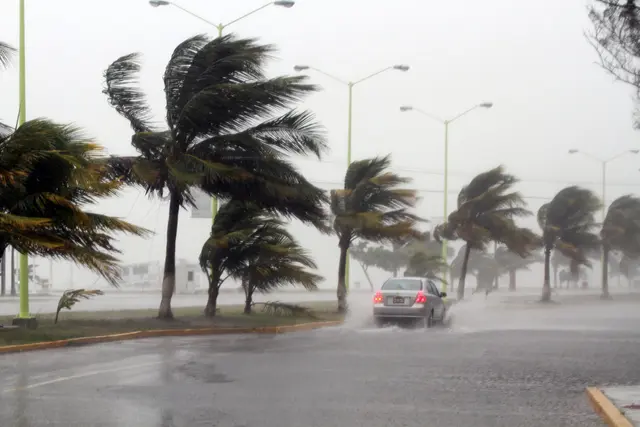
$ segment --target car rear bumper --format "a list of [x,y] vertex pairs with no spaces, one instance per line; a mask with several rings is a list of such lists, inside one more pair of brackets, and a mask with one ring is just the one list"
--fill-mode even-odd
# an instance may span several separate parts
[[385,306],[381,304],[379,305],[375,305],[373,309],[373,316],[376,317],[393,318],[391,317],[402,318],[423,318],[426,314],[426,309],[424,305],[415,305],[408,307],[403,307]]

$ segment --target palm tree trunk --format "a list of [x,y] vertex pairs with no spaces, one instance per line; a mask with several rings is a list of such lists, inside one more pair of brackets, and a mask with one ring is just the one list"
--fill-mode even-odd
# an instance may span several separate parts
[[215,317],[217,308],[217,300],[219,293],[219,288],[216,283],[214,286],[210,286],[208,292],[208,298],[204,313],[205,317]]
[[608,271],[609,255],[610,251],[608,245],[603,245],[602,250],[603,257],[602,270],[602,291],[601,298],[606,299],[610,298],[608,286]]
[[509,273],[509,291],[516,291],[516,270],[510,270]]
[[338,313],[346,313],[347,309],[346,292],[345,278],[346,272],[346,262],[348,247],[347,245],[340,245],[340,255],[339,259],[338,280],[337,292],[338,308]]
[[368,282],[370,286],[370,290],[372,291],[374,290],[374,286],[370,277],[368,273],[368,267],[366,267],[364,263],[358,263],[360,264],[363,271]]
[[214,261],[212,261],[210,266],[211,270],[211,276],[208,275],[209,286],[208,289],[208,296],[207,303],[205,307],[204,314],[207,317],[213,317],[216,315],[217,305],[217,299],[219,295],[219,290],[221,285],[220,280],[221,276],[220,269],[218,264],[215,259]]
[[545,248],[544,269],[544,279],[542,296],[541,301],[544,302],[549,302],[551,299],[551,295],[550,272],[550,262],[551,248]]
[[465,250],[462,267],[461,268],[461,273],[457,290],[457,299],[460,300],[464,299],[465,284],[468,262],[471,250],[471,246],[467,243],[465,246]]
[[180,207],[177,194],[171,192],[167,228],[167,234],[164,273],[162,285],[162,296],[158,314],[158,318],[163,319],[172,319],[173,315],[171,307],[171,300],[175,291],[176,257],[176,241]]
[[253,290],[254,290],[250,283],[248,279],[244,278],[243,279],[242,287],[245,293],[245,299],[244,314],[251,314],[252,310],[252,298]]

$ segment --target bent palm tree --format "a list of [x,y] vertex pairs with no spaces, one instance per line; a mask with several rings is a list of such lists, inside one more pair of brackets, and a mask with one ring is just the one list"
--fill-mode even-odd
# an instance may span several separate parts
[[164,84],[167,130],[157,130],[150,120],[150,110],[137,83],[137,73],[140,69],[138,55],[132,54],[121,57],[109,66],[105,73],[106,86],[105,92],[116,111],[128,119],[134,131],[132,143],[140,155],[119,166],[150,194],[169,194],[169,207],[165,260],[159,318],[172,318],[171,300],[175,287],[175,259],[177,230],[180,209],[194,204],[192,193],[195,187],[212,196],[250,200],[262,209],[292,217],[321,228],[326,226],[323,204],[327,202],[326,194],[306,180],[286,158],[287,153],[320,155],[326,146],[323,132],[310,113],[289,111],[289,106],[317,88],[305,83],[305,76],[266,78],[264,70],[266,62],[274,50],[271,46],[259,44],[254,40],[225,36],[212,40],[200,35],[186,40],[176,47],[165,69]]
[[378,251],[376,250],[379,248],[373,248],[368,246],[368,242],[361,241],[350,250],[351,257],[359,263],[368,282],[371,291],[374,291],[374,285],[372,281],[368,272],[369,267],[376,265]]
[[529,266],[536,263],[541,263],[545,261],[538,251],[532,253],[527,257],[522,257],[510,251],[507,247],[502,246],[497,248],[495,258],[499,266],[501,274],[508,273],[509,277],[509,291],[516,291],[516,276],[518,270],[529,270]]
[[255,239],[259,236],[263,228],[273,228],[281,225],[281,221],[270,215],[265,211],[253,204],[237,200],[232,200],[222,205],[217,215],[216,220],[212,227],[210,236],[204,244],[199,259],[201,268],[206,272],[209,279],[209,294],[205,312],[205,316],[215,316],[220,287],[239,267],[249,248],[254,248]]
[[405,276],[424,277],[436,281],[446,283],[446,273],[443,277],[443,275],[448,269],[448,264],[443,261],[441,256],[427,253],[428,252],[419,251],[411,255],[409,259]]
[[[418,238],[412,239],[402,247],[402,252],[406,258],[406,267],[405,276],[416,276],[429,278],[429,279],[446,283],[446,273],[449,268],[448,263],[442,260],[441,255],[442,251],[440,242],[432,240],[429,231],[423,234]],[[454,249],[448,248],[448,253]]]
[[252,298],[255,291],[266,293],[285,285],[299,285],[308,290],[317,290],[317,284],[324,278],[308,270],[317,268],[317,266],[307,251],[299,245],[291,235],[281,226],[268,229],[264,229],[257,241],[256,245],[259,250],[255,252],[254,256],[247,256],[239,269],[235,272],[234,277],[242,282],[242,286],[245,293],[245,303],[244,314],[250,314],[253,302]]
[[516,177],[505,172],[502,166],[493,169],[478,175],[458,193],[458,209],[449,215],[447,222],[436,227],[435,235],[438,240],[442,237],[452,240],[461,239],[466,242],[457,292],[458,299],[463,299],[468,260],[473,249],[484,252],[489,242],[494,241],[502,243],[522,257],[526,257],[539,243],[539,237],[529,229],[518,227],[514,218],[530,215],[529,211],[525,208],[526,204],[520,193],[511,190],[518,181]]
[[96,271],[112,283],[116,283],[119,277],[119,270],[115,256],[119,252],[113,245],[114,233],[121,232],[143,235],[148,231],[116,218],[84,210],[99,199],[116,195],[123,185],[122,181],[109,179],[110,171],[105,157],[100,157],[100,147],[88,141],[76,127],[56,124],[40,118],[25,123],[12,133],[0,138],[0,255],[9,244],[22,253],[69,259]]
[[598,236],[594,231],[597,226],[595,219],[595,214],[601,207],[600,200],[592,191],[575,186],[570,186],[558,192],[550,202],[540,207],[537,216],[538,223],[542,231],[542,236],[544,252],[544,279],[542,301],[547,303],[551,298],[550,273],[550,265],[551,251],[555,249],[574,262],[575,266],[582,265],[591,266],[588,258],[589,252],[599,246]]
[[[226,278],[230,277],[240,280],[245,294],[245,313],[251,313],[252,298],[255,291],[268,292],[282,285],[301,285],[307,289],[316,289],[321,277],[306,270],[316,268],[314,261],[285,229],[285,223],[250,203],[233,200],[222,207],[211,236],[204,245],[200,257],[200,265],[207,274],[217,280],[214,288],[215,295]],[[215,302],[210,291],[210,300],[205,311],[207,315],[215,315]]]
[[609,255],[611,251],[619,251],[625,256],[632,258],[636,257],[640,255],[640,198],[629,195],[625,195],[613,201],[608,210],[600,232],[602,243],[603,266],[602,269],[602,298],[609,298],[608,279]]
[[390,165],[390,156],[385,156],[353,162],[349,166],[345,176],[344,189],[331,191],[331,211],[334,216],[334,229],[339,239],[340,256],[339,261],[337,295],[339,312],[347,311],[345,280],[347,253],[352,243],[358,239],[376,242],[387,242],[402,241],[410,237],[417,237],[421,234],[415,227],[419,218],[409,212],[408,208],[415,207],[416,191],[397,187],[411,181],[387,171]]

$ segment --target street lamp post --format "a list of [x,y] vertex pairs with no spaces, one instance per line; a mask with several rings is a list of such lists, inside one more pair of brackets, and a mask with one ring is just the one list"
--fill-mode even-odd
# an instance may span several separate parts
[[[18,128],[26,122],[26,63],[25,40],[25,0],[20,0],[19,3],[19,107]],[[20,270],[19,285],[20,292],[19,297],[19,312],[18,317],[14,319],[13,323],[19,325],[31,327],[36,327],[35,319],[30,315],[29,308],[29,287],[28,258],[27,254],[20,254],[19,261]]]
[[217,28],[219,37],[221,37],[224,29],[232,24],[237,22],[263,9],[272,5],[288,8],[293,7],[296,1],[290,0],[282,0],[272,1],[241,16],[229,22],[216,24],[194,13],[171,1],[165,0],[150,0],[149,4],[154,7],[171,5],[200,20]]
[[[334,80],[348,87],[348,113],[347,146],[347,167],[351,164],[352,154],[352,120],[353,98],[353,90],[354,86],[385,72],[394,70],[406,72],[411,68],[407,65],[403,64],[398,64],[386,67],[356,81],[346,81],[329,73],[308,65],[295,65],[294,70],[298,72],[309,70],[313,70]],[[350,275],[350,268],[349,255],[347,252],[345,275],[345,285],[348,294]]]
[[[488,109],[493,106],[493,102],[484,102],[475,105],[450,119],[443,119],[418,108],[408,105],[401,106],[399,111],[404,112],[414,111],[423,115],[444,125],[444,192],[443,205],[444,221],[446,221],[448,217],[448,147],[449,125],[470,112],[478,108],[484,108]],[[441,256],[444,263],[447,263],[447,239],[442,239],[442,251]],[[446,292],[447,286],[446,281],[443,285],[443,292]]]
[[[286,8],[290,8],[295,5],[295,1],[291,0],[281,0],[271,1],[235,19],[226,23],[221,23],[217,24],[202,17],[179,5],[172,1],[166,0],[149,0],[149,4],[154,7],[167,6],[173,6],[194,17],[214,27],[218,30],[218,37],[222,37],[224,29],[231,25],[272,5]],[[214,223],[218,208],[218,202],[216,197],[212,197],[212,223]]]

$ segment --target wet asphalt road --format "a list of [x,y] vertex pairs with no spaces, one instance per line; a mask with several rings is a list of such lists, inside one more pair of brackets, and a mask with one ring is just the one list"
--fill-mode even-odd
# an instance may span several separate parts
[[425,331],[394,328],[374,329],[368,323],[368,309],[356,307],[354,317],[343,327],[277,336],[235,336],[158,339],[0,356],[0,427],[80,426],[125,427],[193,427],[197,426],[252,427],[373,427],[428,426],[438,427],[603,426],[589,406],[583,390],[588,385],[640,383],[640,312],[638,303],[612,302],[571,306],[501,305],[479,300],[458,307],[450,326]]

